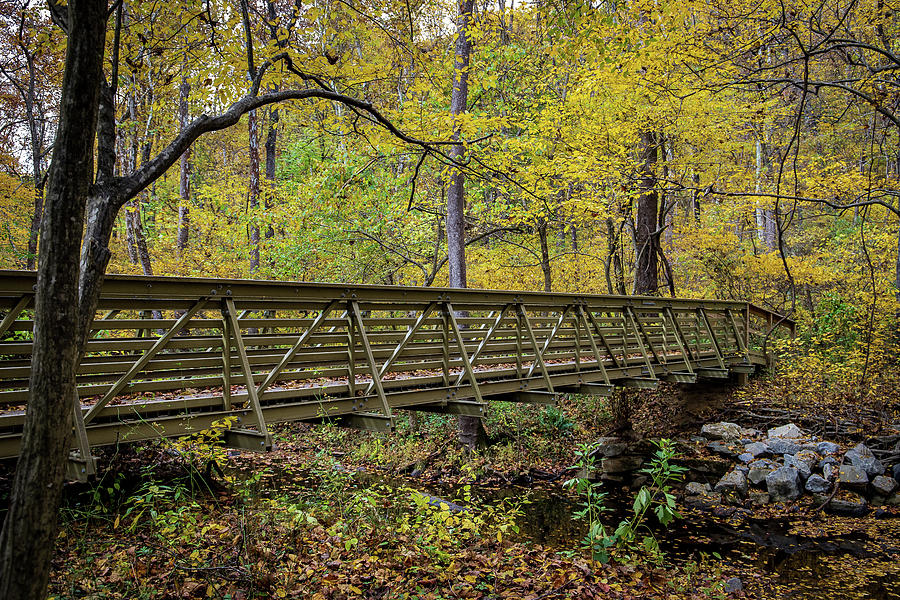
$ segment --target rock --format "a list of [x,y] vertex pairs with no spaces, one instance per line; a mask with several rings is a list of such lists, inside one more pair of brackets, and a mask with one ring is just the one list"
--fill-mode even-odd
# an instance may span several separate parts
[[831,499],[825,507],[825,511],[833,515],[852,517],[861,517],[866,515],[870,511],[865,499],[857,495],[852,495],[839,499]]
[[836,463],[828,463],[823,466],[823,476],[826,480],[830,481],[834,480],[838,473],[839,467]]
[[725,581],[724,593],[729,594],[733,594],[739,592],[743,590],[743,585],[741,579],[738,577],[732,577]]
[[736,465],[735,465],[734,469],[742,473],[746,476],[749,472],[749,467],[746,465],[742,464],[738,464]]
[[830,454],[834,454],[839,452],[840,448],[838,444],[831,442],[825,441],[817,443],[816,448],[818,453],[823,455]]
[[842,485],[865,485],[869,480],[867,473],[862,469],[853,465],[841,465],[839,468],[839,480]]
[[720,493],[725,497],[734,497],[743,498],[747,495],[748,487],[747,480],[743,473],[737,470],[733,470],[720,479],[714,488],[716,492]]
[[868,476],[881,475],[885,472],[885,467],[874,455],[868,447],[861,443],[850,450],[845,454],[845,459],[850,461],[853,466],[863,469]]
[[804,435],[803,431],[796,425],[792,423],[777,427],[768,430],[767,434],[769,438],[782,438],[795,439],[802,438]]
[[707,495],[711,490],[711,486],[706,483],[694,482],[690,482],[685,485],[684,491],[686,495],[692,496]]
[[884,504],[890,506],[900,506],[900,493],[895,492],[889,496],[884,500]]
[[749,490],[749,498],[751,502],[754,506],[764,506],[770,502],[770,495],[766,492],[761,491],[757,490]]
[[750,454],[754,457],[757,457],[768,452],[769,448],[766,443],[760,442],[754,442],[752,443],[746,444],[744,448],[745,452]]
[[644,457],[635,455],[629,455],[620,457],[604,458],[601,462],[601,468],[604,473],[623,473],[637,470],[644,464]]
[[739,460],[745,463],[748,463],[754,460],[755,456],[753,454],[747,453],[746,452],[741,454],[738,457]]
[[800,459],[798,454],[797,456],[785,455],[784,458],[784,467],[792,467],[797,469],[801,482],[805,482],[811,474],[811,468],[808,463]]
[[822,494],[828,492],[831,484],[824,478],[817,474],[812,474],[806,481],[805,487],[806,491],[817,494]]
[[622,439],[615,437],[602,437],[597,440],[591,455],[602,458],[611,458],[621,456],[628,449],[628,445]]
[[714,441],[707,444],[706,448],[711,451],[722,456],[729,458],[733,458],[737,456],[737,453],[732,450],[731,448],[721,441]]
[[705,437],[699,436],[691,436],[690,439],[691,442],[702,444],[706,444],[709,440]]
[[797,470],[786,466],[776,469],[767,475],[765,479],[768,492],[773,501],[777,502],[796,499],[800,495],[799,482],[799,474]]
[[738,424],[727,422],[721,422],[717,423],[710,423],[703,425],[700,433],[710,439],[717,440],[735,440],[744,436],[743,430]]
[[798,444],[791,440],[780,438],[770,438],[765,442],[771,453],[777,455],[785,455],[783,454],[793,455],[800,451],[800,448]]
[[896,480],[891,477],[887,477],[882,475],[878,475],[872,480],[871,484],[874,490],[883,496],[888,496],[897,488],[898,484]]
[[751,483],[755,485],[759,485],[765,481],[767,475],[781,466],[771,460],[765,459],[759,459],[749,464],[749,472],[747,476]]
[[841,461],[836,457],[832,455],[828,455],[821,459],[818,466],[823,469],[825,465],[839,465]]
[[894,479],[900,481],[900,463],[893,465],[892,472]]

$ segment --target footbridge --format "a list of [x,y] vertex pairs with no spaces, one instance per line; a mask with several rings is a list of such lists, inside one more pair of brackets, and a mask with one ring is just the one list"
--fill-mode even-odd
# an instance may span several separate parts
[[[360,285],[113,275],[106,277],[86,350],[77,372],[77,392],[70,476],[82,478],[96,471],[90,447],[195,433],[225,422],[225,443],[237,447],[261,450],[271,449],[270,425],[281,422],[330,420],[339,424],[382,431],[391,430],[397,409],[480,416],[490,401],[554,403],[562,393],[610,395],[616,387],[654,389],[663,381],[691,384],[702,378],[744,378],[766,362],[765,341],[776,332],[793,332],[793,321],[747,302],[715,300]],[[28,398],[36,275],[32,272],[0,271],[0,459],[17,456]]]

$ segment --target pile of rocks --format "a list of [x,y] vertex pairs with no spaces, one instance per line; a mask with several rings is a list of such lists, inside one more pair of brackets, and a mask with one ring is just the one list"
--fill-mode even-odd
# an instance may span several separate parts
[[795,500],[806,492],[825,502],[837,483],[844,494],[830,500],[828,507],[833,512],[852,515],[866,513],[868,502],[879,505],[900,505],[900,496],[897,492],[900,465],[895,465],[891,474],[866,445],[859,444],[843,453],[839,444],[828,441],[818,441],[793,423],[771,429],[765,434],[753,429],[746,429],[734,423],[722,422],[703,425],[701,437],[694,438],[695,442],[705,443],[708,450],[735,461],[735,466],[713,486],[697,482],[688,483],[684,493],[689,497],[717,501],[743,502],[747,498],[757,505]]

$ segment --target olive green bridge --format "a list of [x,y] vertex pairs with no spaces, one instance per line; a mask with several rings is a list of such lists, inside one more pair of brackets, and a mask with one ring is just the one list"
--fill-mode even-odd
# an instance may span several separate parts
[[[90,447],[190,434],[222,426],[227,445],[258,450],[271,449],[270,424],[293,421],[323,421],[381,431],[392,430],[397,409],[482,417],[488,400],[553,404],[564,392],[608,396],[618,387],[654,389],[663,381],[689,384],[701,379],[743,378],[767,363],[766,340],[776,332],[793,333],[793,322],[769,310],[737,301],[386,286],[111,275],[105,280],[86,350],[78,368],[70,475],[81,479],[96,472]],[[0,271],[0,458],[17,457],[28,398],[36,279],[34,272]]]

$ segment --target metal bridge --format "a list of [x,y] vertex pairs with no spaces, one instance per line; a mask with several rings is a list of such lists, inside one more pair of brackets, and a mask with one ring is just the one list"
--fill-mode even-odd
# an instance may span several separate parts
[[[561,393],[610,395],[615,387],[654,388],[662,381],[693,383],[699,378],[744,378],[767,361],[763,340],[782,327],[793,333],[793,322],[748,302],[458,289],[107,275],[86,349],[77,372],[77,408],[69,475],[82,478],[96,471],[89,447],[189,434],[227,422],[226,444],[263,451],[272,447],[269,426],[278,422],[331,420],[339,424],[384,431],[392,429],[396,409],[481,416],[488,401],[553,403]],[[17,456],[28,397],[36,277],[33,272],[0,271],[0,459]]]

